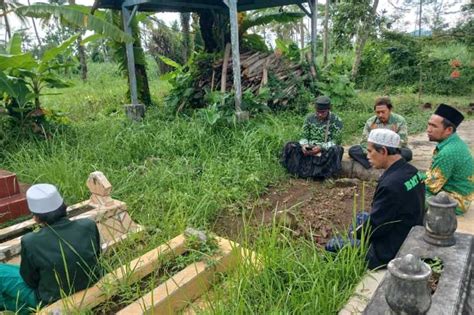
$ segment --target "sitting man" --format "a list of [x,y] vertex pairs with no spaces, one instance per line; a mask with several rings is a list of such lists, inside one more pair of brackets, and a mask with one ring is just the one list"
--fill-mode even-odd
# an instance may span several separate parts
[[367,138],[371,130],[379,128],[389,129],[395,132],[400,136],[401,142],[401,155],[407,162],[412,160],[412,151],[407,146],[408,142],[407,125],[405,120],[402,116],[392,112],[393,104],[392,106],[390,98],[386,97],[378,97],[375,102],[374,108],[376,115],[369,118],[365,124],[360,145],[355,145],[350,148],[348,153],[351,158],[358,162],[368,170],[371,166],[367,158]]
[[[394,258],[412,227],[418,225],[422,225],[425,199],[425,188],[418,170],[403,159],[400,153],[400,138],[398,134],[388,129],[375,129],[370,132],[368,139],[368,158],[373,168],[384,169],[384,172],[379,179],[373,199],[370,214],[364,213],[357,215],[357,226],[354,232],[350,232],[349,239],[354,246],[360,244],[353,237],[361,238],[363,234],[367,236],[369,241],[369,246],[367,254],[368,268],[373,269],[385,265]],[[326,246],[326,250],[337,251],[344,245],[344,240],[339,237],[334,237]]]
[[25,313],[28,308],[35,308],[46,305],[75,292],[86,288],[97,281],[101,274],[101,269],[98,263],[98,258],[101,251],[99,234],[98,229],[94,221],[87,219],[79,219],[71,222],[66,216],[66,206],[63,201],[55,186],[48,184],[37,184],[28,189],[26,195],[28,206],[33,215],[34,220],[42,226],[39,230],[31,232],[23,236],[21,240],[21,266],[0,264],[0,309]]
[[291,173],[303,178],[324,179],[331,176],[337,172],[342,168],[341,163],[343,153],[343,149],[340,145],[342,141],[342,130],[343,124],[339,117],[330,110],[330,99],[325,96],[321,96],[316,99],[316,112],[307,116],[303,126],[302,138],[299,142],[290,142],[285,145],[282,156],[282,163],[287,169]]
[[441,191],[448,193],[458,204],[456,211],[457,215],[462,214],[468,210],[471,203],[474,199],[474,161],[469,148],[465,142],[460,138],[456,132],[457,128],[465,117],[458,111],[449,105],[441,104],[430,118],[428,123],[427,132],[430,141],[434,141],[438,143],[434,151],[430,168],[427,172],[425,182],[426,186],[427,196],[434,195]]

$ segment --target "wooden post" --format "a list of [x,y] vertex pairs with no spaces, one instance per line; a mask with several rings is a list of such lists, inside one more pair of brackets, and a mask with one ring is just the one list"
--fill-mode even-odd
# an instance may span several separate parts
[[233,73],[235,96],[235,109],[238,122],[239,121],[248,120],[248,113],[242,112],[241,107],[242,98],[241,77],[240,55],[239,44],[238,22],[237,11],[237,0],[224,0],[224,3],[228,6],[229,10],[231,31],[232,60],[233,68]]
[[[125,106],[125,111],[127,116],[132,120],[139,121],[144,117],[144,105],[138,103],[137,80],[136,78],[134,52],[133,49],[134,41],[126,43],[127,66],[128,68],[129,80],[131,100],[131,104]],[[132,30],[130,24],[132,18],[136,11],[136,5],[133,10],[132,14],[126,6],[122,6],[122,13],[124,28],[125,33],[126,33],[132,37]]]

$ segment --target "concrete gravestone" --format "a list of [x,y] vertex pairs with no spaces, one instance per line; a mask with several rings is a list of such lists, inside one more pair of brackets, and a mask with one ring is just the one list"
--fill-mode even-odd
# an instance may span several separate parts
[[18,218],[18,217],[28,215],[29,213],[25,194],[22,190],[18,181],[15,174],[4,170],[0,170],[0,223],[2,223]]

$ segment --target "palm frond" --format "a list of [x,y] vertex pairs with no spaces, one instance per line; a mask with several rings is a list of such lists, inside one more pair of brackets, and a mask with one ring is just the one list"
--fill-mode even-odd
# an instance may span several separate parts
[[262,15],[261,16],[249,17],[243,21],[240,28],[240,32],[245,33],[248,29],[252,27],[257,26],[268,24],[273,22],[282,23],[287,23],[296,22],[305,16],[305,13],[293,12],[283,12],[279,13],[274,13]]
[[96,12],[94,16],[90,14],[90,8],[86,6],[74,5],[59,6],[43,3],[38,3],[28,6],[23,6],[16,9],[19,14],[30,17],[42,19],[49,19],[53,16],[66,22],[71,25],[93,31],[98,34],[100,34],[119,42],[128,42],[133,41],[132,37],[128,35],[116,26],[108,22]]

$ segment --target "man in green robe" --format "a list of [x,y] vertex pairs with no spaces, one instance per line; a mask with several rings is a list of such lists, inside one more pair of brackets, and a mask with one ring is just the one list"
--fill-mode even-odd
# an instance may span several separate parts
[[474,199],[474,161],[468,145],[460,138],[456,132],[457,128],[464,118],[462,114],[454,108],[445,104],[441,104],[430,118],[428,123],[427,132],[430,141],[434,141],[438,143],[434,151],[430,168],[426,173],[425,185],[426,183],[427,196],[434,195],[442,191],[448,193],[458,204],[456,211],[458,215],[462,214],[468,210],[470,205]]
[[330,99],[325,96],[321,96],[316,99],[315,113],[312,113],[307,116],[302,129],[302,139],[298,142],[290,142],[285,145],[282,156],[281,162],[288,172],[303,178],[324,179],[331,176],[340,171],[342,167],[341,162],[343,153],[343,149],[341,145],[343,124],[340,118],[336,114],[331,111],[331,106]]
[[384,96],[376,98],[374,108],[375,114],[366,121],[363,131],[361,140],[359,145],[355,145],[350,148],[348,152],[350,157],[367,169],[372,168],[367,158],[367,142],[368,136],[373,129],[388,129],[394,131],[400,136],[401,142],[401,148],[400,148],[402,157],[408,162],[412,159],[412,152],[408,147],[408,139],[407,124],[405,118],[400,115],[392,112],[393,106],[389,97]]
[[97,262],[101,250],[99,232],[94,221],[87,219],[69,220],[66,216],[66,207],[61,196],[54,185],[47,184],[37,184],[29,188],[26,194],[28,206],[34,218],[42,227],[23,236],[21,240],[21,266],[5,264],[0,264],[0,310],[7,310],[27,314],[28,310],[46,305],[83,289],[96,282],[101,275],[101,269]]

